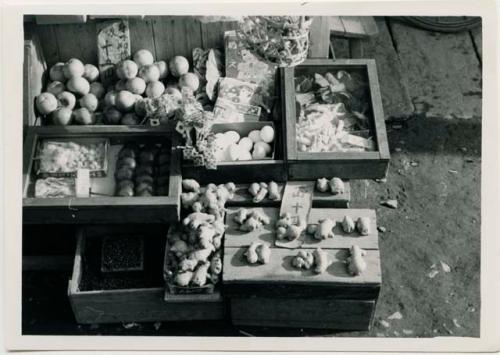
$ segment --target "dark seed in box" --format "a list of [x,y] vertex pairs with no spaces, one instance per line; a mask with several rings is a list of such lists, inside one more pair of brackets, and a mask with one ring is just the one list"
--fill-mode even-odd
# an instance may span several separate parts
[[104,237],[102,242],[101,257],[101,272],[143,271],[144,265],[144,244],[143,237],[133,235],[129,236],[125,235],[112,236]]

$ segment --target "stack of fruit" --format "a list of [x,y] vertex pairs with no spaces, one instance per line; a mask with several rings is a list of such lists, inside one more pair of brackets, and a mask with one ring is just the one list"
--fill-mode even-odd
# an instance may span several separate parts
[[229,161],[252,160],[259,160],[271,157],[273,149],[271,145],[274,140],[274,131],[273,127],[269,125],[266,125],[259,130],[253,130],[246,137],[242,137],[235,131],[227,131],[223,133],[217,133],[215,136],[215,147],[216,145],[215,157],[218,162]]
[[147,145],[140,147],[133,143],[129,143],[124,146],[119,153],[115,171],[116,187],[116,195],[125,197],[140,196],[159,196],[168,195],[170,154],[167,146]]
[[44,116],[50,115],[52,122],[57,125],[67,125],[73,122],[80,124],[91,124],[95,123],[95,117],[94,112],[99,108],[99,100],[105,95],[105,90],[102,84],[98,82],[99,74],[98,68],[91,64],[83,64],[79,59],[73,58],[65,63],[57,63],[49,70],[49,76],[51,81],[48,85],[45,92],[37,96],[35,101],[36,107],[39,113]]
[[[57,63],[50,68],[49,75],[51,81],[44,92],[36,97],[35,104],[39,113],[44,116],[50,116],[52,123],[56,125],[81,124],[85,125],[98,123],[132,125],[142,124],[147,113],[147,99],[158,99],[166,94],[182,101],[181,88],[188,88],[194,92],[198,90],[200,83],[197,75],[189,72],[189,62],[185,57],[175,56],[170,60],[169,65],[164,61],[155,61],[153,54],[144,48],[136,52],[131,59],[127,59],[116,64],[115,70],[117,82],[105,88],[98,80],[100,71],[92,64],[83,64],[79,59],[73,58],[65,63]],[[101,121],[97,112],[102,111],[104,115]]]

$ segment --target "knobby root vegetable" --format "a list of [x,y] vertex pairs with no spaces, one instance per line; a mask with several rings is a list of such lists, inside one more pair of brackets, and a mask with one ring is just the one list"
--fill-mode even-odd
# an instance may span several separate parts
[[312,253],[304,250],[300,250],[296,256],[292,259],[292,266],[308,270],[309,269],[313,266],[314,262],[314,257]]
[[283,240],[285,238],[287,230],[285,227],[278,227],[276,230],[276,236],[278,240]]
[[256,251],[258,256],[258,261],[263,264],[265,264],[269,263],[271,254],[271,250],[269,246],[266,244],[261,244],[257,247]]
[[314,262],[316,266],[314,271],[318,274],[320,274],[324,272],[327,268],[329,266],[329,262],[327,253],[320,248],[316,248],[313,252],[314,260]]
[[190,192],[199,192],[200,188],[200,186],[198,182],[196,180],[192,179],[185,179],[183,180],[182,181],[182,186],[183,190]]
[[328,190],[329,186],[329,180],[325,178],[321,178],[317,180],[316,185],[317,190],[321,192],[325,192]]
[[370,221],[369,217],[359,217],[356,223],[356,227],[359,233],[364,236],[368,235],[370,232]]
[[252,216],[248,218],[247,218],[244,223],[240,226],[240,230],[246,232],[251,232],[258,229],[262,226],[262,224],[259,220]]
[[222,260],[220,256],[219,255],[215,255],[212,259],[211,263],[210,264],[210,269],[211,273],[215,275],[219,275],[222,271]]
[[292,224],[292,218],[290,213],[286,213],[276,222],[276,226],[277,228],[282,227],[286,228],[285,229]]
[[345,192],[345,186],[343,182],[340,178],[335,177],[330,180],[329,184],[331,192],[334,195],[341,194]]
[[173,246],[169,249],[177,255],[180,256],[186,254],[189,250],[189,248],[186,242],[182,240],[178,240],[172,245]]
[[366,251],[362,249],[357,245],[353,245],[350,249],[350,257],[347,258],[348,268],[349,273],[353,276],[357,276],[362,274],[366,269],[367,265],[363,257],[366,255]]
[[259,210],[253,210],[249,215],[255,218],[261,223],[264,225],[266,225],[270,223],[270,218],[261,211]]
[[212,245],[213,239],[216,234],[215,228],[213,228],[213,226],[209,224],[204,224],[199,227],[199,236],[198,236],[200,244],[204,250],[208,248]]
[[260,189],[254,197],[253,200],[254,203],[258,203],[262,201],[266,196],[268,193],[268,189],[263,187],[260,188]]
[[249,188],[249,193],[254,197],[255,197],[261,188],[259,184],[257,183],[252,183]]
[[271,181],[268,185],[268,197],[269,199],[274,201],[279,200],[281,199],[281,195],[279,191],[279,187],[277,183],[273,181]]
[[194,270],[198,264],[198,261],[193,259],[183,259],[179,264],[180,273],[181,272],[190,271],[194,271]]
[[208,270],[210,266],[210,262],[207,261],[200,264],[195,271],[193,277],[191,281],[193,285],[200,286],[200,287],[205,285],[207,280],[208,272]]
[[177,274],[174,279],[174,283],[180,286],[187,286],[191,282],[194,273],[191,271],[186,271]]
[[295,224],[292,223],[292,218],[290,214],[286,213],[282,218],[277,221],[276,226],[276,236],[278,240],[288,239],[290,242],[300,237],[303,231],[307,228],[307,224],[302,217],[298,217],[298,222]]
[[349,234],[353,232],[355,228],[355,224],[351,217],[350,217],[346,215],[343,220],[342,223],[342,228],[344,232]]
[[235,216],[234,214],[233,220],[237,223],[241,225],[243,224],[248,217],[249,212],[247,209],[243,208],[239,210]]
[[258,255],[256,251],[257,247],[261,244],[257,242],[252,242],[248,248],[244,255],[246,256],[247,261],[249,264],[253,264],[257,263],[258,259]]
[[200,201],[195,201],[197,202],[194,202],[192,206],[192,210],[195,212],[201,212],[203,208],[203,206]]
[[306,233],[310,235],[314,235],[316,232],[318,228],[318,225],[316,224],[310,224],[307,226]]
[[189,260],[190,259],[196,260],[200,262],[204,262],[208,260],[208,258],[210,255],[214,250],[213,246],[211,246],[211,247],[203,249],[201,249],[190,252],[189,256]]
[[314,233],[314,238],[318,240],[321,240],[329,238],[333,238],[334,236],[333,228],[335,227],[335,221],[329,218],[324,219],[319,221],[320,222],[317,229],[315,235]]
[[206,213],[200,212],[194,212],[190,214],[185,218],[184,217],[183,224],[185,226],[189,226],[194,229],[197,229],[201,224],[206,223],[211,223],[215,221],[215,216]]
[[186,209],[187,209],[193,206],[194,203],[198,201],[199,196],[197,192],[184,192],[182,193],[181,194],[181,203],[183,208]]
[[212,225],[215,230],[216,234],[222,236],[224,233],[227,226],[225,224],[223,219],[221,218],[217,218],[212,224]]
[[215,236],[212,241],[213,246],[216,250],[220,249],[222,242],[222,234]]

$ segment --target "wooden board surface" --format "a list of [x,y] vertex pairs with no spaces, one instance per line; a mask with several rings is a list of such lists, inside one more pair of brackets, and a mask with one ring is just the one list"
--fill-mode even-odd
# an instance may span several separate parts
[[[482,102],[478,98],[482,96],[480,63],[476,55],[469,32],[446,34],[421,30],[417,31],[407,25],[393,21],[389,21],[397,48],[403,71],[407,77],[411,98],[413,102],[425,107],[424,111],[427,117],[442,117],[446,119],[459,118],[468,119],[481,116],[481,108]],[[459,75],[449,76],[451,66]],[[416,57],[422,60],[412,60]]]
[[325,250],[331,263],[324,273],[318,275],[312,270],[295,269],[291,264],[293,257],[297,255],[297,250],[277,248],[271,249],[271,256],[269,264],[248,264],[244,255],[246,251],[247,247],[237,248],[224,247],[224,257],[223,277],[225,289],[233,284],[259,284],[266,283],[270,285],[278,283],[309,285],[323,285],[329,287],[334,287],[347,284],[372,285],[377,285],[381,283],[380,255],[378,250],[367,250],[367,254],[364,258],[367,264],[367,269],[364,274],[354,277],[348,274],[346,265],[344,262],[349,255],[348,249],[331,249]]
[[85,23],[87,19],[87,15],[35,15],[35,19],[37,24],[41,25],[64,24],[76,24]]
[[329,31],[330,27],[330,22],[328,16],[315,16],[311,25],[309,36],[308,58],[329,58],[329,39],[330,35]]
[[270,224],[263,226],[261,229],[250,232],[243,232],[239,230],[239,225],[234,221],[234,217],[241,208],[236,208],[228,208],[226,215],[226,222],[227,228],[224,237],[224,244],[225,248],[230,247],[248,246],[254,241],[264,242],[270,245],[274,245],[275,233],[275,224],[278,218],[279,208],[267,207],[246,208],[249,210],[253,210],[258,211],[270,218]]
[[363,38],[376,35],[378,31],[377,25],[374,20],[372,16],[330,16],[329,19],[330,31],[332,35],[345,38]]
[[481,27],[471,30],[470,32],[474,42],[474,44],[476,48],[480,58],[482,61],[482,27]]
[[23,126],[29,126],[40,125],[40,122],[37,123],[35,111],[35,98],[42,92],[47,79],[46,70],[47,68],[39,38],[36,34],[30,33],[30,39],[25,40],[24,45],[23,81],[24,85],[23,94]]
[[319,298],[310,298],[306,297],[281,299],[262,297],[232,297],[230,301],[231,307],[231,319],[233,324],[240,325],[279,327],[315,328],[332,329],[357,330],[365,330],[369,329],[375,308],[375,300],[334,300]]

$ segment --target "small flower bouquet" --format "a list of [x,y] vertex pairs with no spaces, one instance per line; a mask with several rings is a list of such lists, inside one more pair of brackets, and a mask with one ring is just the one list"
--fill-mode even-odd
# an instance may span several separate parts
[[240,29],[237,33],[249,46],[264,58],[282,67],[288,67],[295,66],[303,62],[307,58],[309,43],[309,29],[313,19],[303,16],[245,16],[240,23]]

